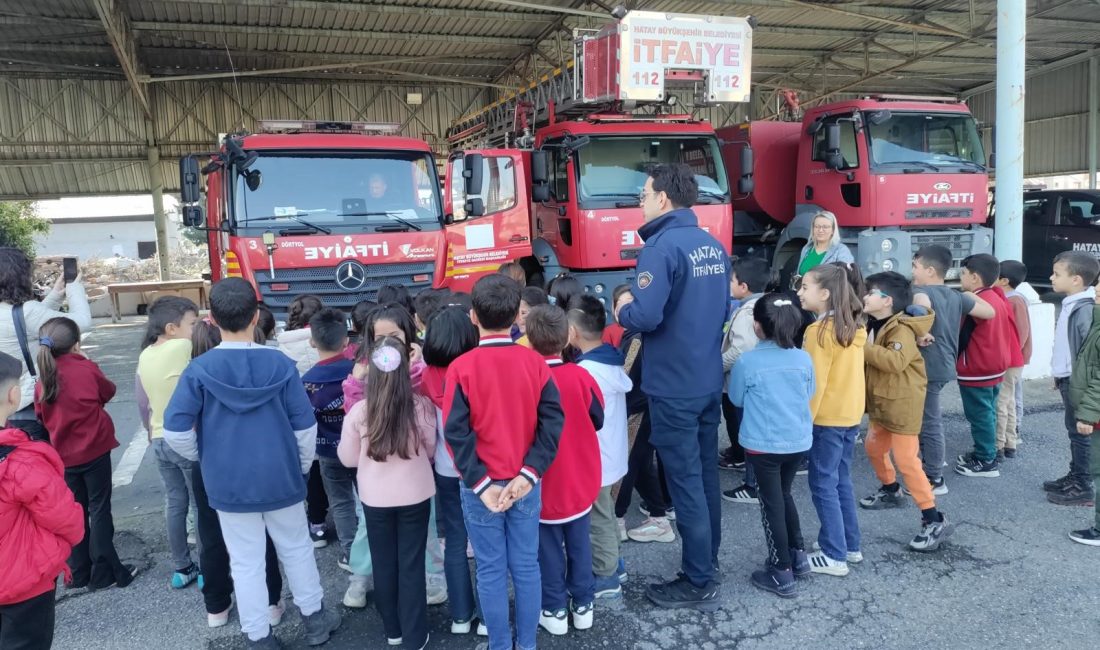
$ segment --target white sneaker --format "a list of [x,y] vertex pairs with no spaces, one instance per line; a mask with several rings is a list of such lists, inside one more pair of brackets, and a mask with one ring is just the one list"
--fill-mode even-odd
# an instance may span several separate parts
[[387,638],[387,644],[390,646],[399,646],[403,644],[403,641],[402,637],[392,638]]
[[346,607],[353,608],[366,608],[367,576],[352,575],[349,579],[349,585],[346,591],[343,599],[343,603]]
[[220,613],[208,613],[208,628],[218,628],[227,625],[230,613],[233,608],[232,602],[229,607],[224,611]]
[[488,636],[488,629],[483,622],[479,621],[477,628],[477,633],[476,631],[477,636],[486,637]]
[[429,574],[426,579],[427,603],[429,606],[438,605],[447,602],[448,598],[447,588],[442,575]]
[[465,621],[452,620],[450,628],[451,634],[460,635],[464,635],[470,633],[473,628],[473,618]]
[[565,635],[568,631],[568,622],[566,609],[561,609],[554,611],[542,610],[540,614],[539,625],[549,633],[556,636]]
[[274,605],[270,605],[268,609],[269,621],[270,627],[276,627],[281,623],[285,612],[285,603],[281,598],[278,603]]
[[585,630],[589,629],[593,626],[594,612],[594,605],[590,603],[576,608],[571,608],[573,626],[577,630]]
[[[846,555],[846,560],[848,564],[856,564],[860,563],[865,559],[861,551],[855,551],[853,552],[849,551]],[[820,544],[815,541],[812,546],[815,551],[820,551]]]
[[664,517],[650,517],[637,527],[628,531],[627,534],[630,539],[639,542],[649,542],[670,543],[675,541],[676,536],[668,519]]
[[628,532],[626,526],[625,519],[620,516],[617,520],[617,524],[619,537],[619,541],[622,542],[627,541],[628,537]]
[[849,569],[846,562],[839,562],[830,558],[822,552],[818,551],[809,555],[808,558],[812,572],[841,577],[848,575]]

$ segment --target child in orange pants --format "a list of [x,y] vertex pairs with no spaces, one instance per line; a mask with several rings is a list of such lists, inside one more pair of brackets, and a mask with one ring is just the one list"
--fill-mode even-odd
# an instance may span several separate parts
[[864,309],[869,318],[870,335],[865,350],[867,390],[867,409],[871,424],[865,448],[877,476],[883,485],[875,494],[860,499],[859,506],[871,510],[899,507],[905,504],[894,466],[900,471],[908,489],[921,511],[922,529],[909,545],[914,551],[934,551],[952,530],[943,514],[936,509],[931,485],[923,471],[919,455],[919,441],[927,379],[924,362],[916,342],[929,332],[935,316],[931,311],[911,304],[912,293],[909,281],[898,273],[887,272],[871,275],[866,279],[867,293],[864,297]]

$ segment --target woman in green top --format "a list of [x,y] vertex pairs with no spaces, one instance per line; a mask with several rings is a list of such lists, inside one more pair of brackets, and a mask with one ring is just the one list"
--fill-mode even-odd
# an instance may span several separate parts
[[855,261],[849,248],[840,241],[840,235],[835,215],[827,210],[816,213],[812,221],[812,230],[810,240],[802,249],[797,270],[797,278],[803,276],[812,269],[820,265],[836,262],[851,263]]

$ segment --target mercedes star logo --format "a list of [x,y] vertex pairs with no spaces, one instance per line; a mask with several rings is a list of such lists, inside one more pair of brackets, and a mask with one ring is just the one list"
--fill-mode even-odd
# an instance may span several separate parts
[[356,291],[362,288],[366,282],[367,276],[365,268],[359,263],[353,260],[346,260],[337,266],[335,277],[336,284],[342,289],[349,292]]

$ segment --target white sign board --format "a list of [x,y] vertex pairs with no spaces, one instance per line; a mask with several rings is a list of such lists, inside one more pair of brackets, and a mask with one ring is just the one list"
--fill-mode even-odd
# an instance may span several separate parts
[[707,72],[708,82],[706,97],[709,102],[744,102],[749,100],[751,79],[752,29],[745,17],[705,16],[634,11],[627,14],[621,22],[620,85],[621,97],[637,100],[659,101],[664,97],[665,77],[668,70],[699,70]]

